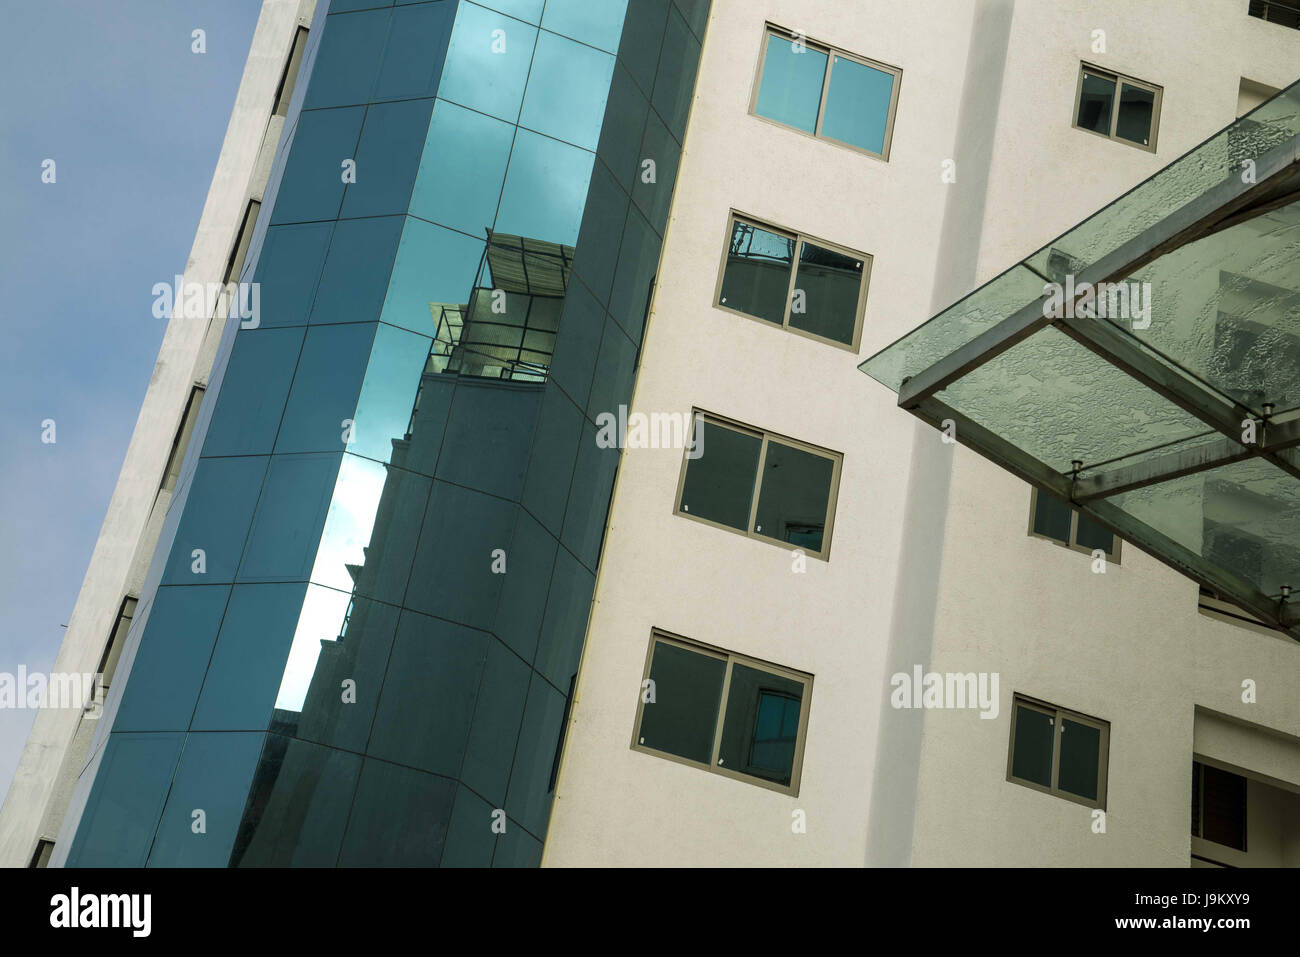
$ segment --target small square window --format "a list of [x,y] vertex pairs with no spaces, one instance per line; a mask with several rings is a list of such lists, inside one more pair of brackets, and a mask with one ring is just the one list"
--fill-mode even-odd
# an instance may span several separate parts
[[769,226],[733,213],[729,221],[727,246],[724,253],[716,300],[716,306],[857,351],[865,308],[871,257],[833,244]]
[[1245,777],[1199,762],[1193,762],[1192,836],[1246,852],[1247,793],[1248,783]]
[[793,546],[824,560],[828,557],[841,457],[836,453],[696,412],[695,431],[699,443],[685,455],[677,500],[677,514],[785,546]]
[[1009,781],[1047,792],[1092,807],[1105,808],[1109,730],[1109,723],[1016,695],[1013,704],[1007,776]]
[[751,110],[754,114],[823,139],[829,139],[887,161],[897,103],[902,70],[863,58],[769,25],[766,31]]
[[1074,117],[1074,127],[1138,146],[1149,151],[1155,152],[1162,89],[1152,84],[1083,64],[1080,70]]
[[1108,561],[1116,564],[1120,563],[1120,540],[1107,529],[1085,516],[1078,510],[1054,497],[1035,488],[1031,495],[1029,534],[1036,537],[1045,538],[1075,550],[1089,554],[1099,550],[1104,553]]
[[632,747],[790,794],[798,793],[812,676],[660,633],[653,633],[640,699]]

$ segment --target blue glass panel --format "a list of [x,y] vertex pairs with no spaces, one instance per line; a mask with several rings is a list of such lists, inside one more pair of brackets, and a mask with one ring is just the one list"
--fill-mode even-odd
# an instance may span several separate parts
[[525,661],[530,663],[534,658],[551,580],[557,547],[556,539],[525,511],[520,511],[508,553],[507,567],[493,632]]
[[[277,699],[273,730],[357,752],[364,752],[391,649],[399,608],[358,597],[343,595],[343,613],[336,619],[332,616],[339,609],[332,590],[314,586],[308,589],[307,606],[300,621]],[[314,638],[317,647],[299,649],[300,638],[303,644]]]
[[658,234],[662,236],[666,227],[677,173],[680,154],[680,146],[656,113],[652,112],[648,118],[640,155],[655,162],[655,176],[651,183],[643,175],[637,178],[632,197]]
[[497,842],[497,836],[492,829],[494,809],[466,787],[460,786],[457,791],[441,862],[441,867],[489,867]]
[[187,738],[148,861],[149,867],[222,867],[227,865],[265,735],[258,733],[192,733]]
[[325,222],[269,227],[258,262],[254,281],[260,284],[260,323],[262,327],[304,325],[311,310],[334,223]]
[[[163,584],[214,584],[233,581],[248,531],[268,461],[266,456],[200,460],[191,485],[163,578]],[[196,570],[196,563],[202,558],[202,571]],[[195,557],[194,550],[202,550],[202,556]]]
[[[369,100],[387,34],[391,11],[380,9],[343,16],[328,16],[304,101],[304,110],[362,104]],[[371,2],[367,6],[377,7],[381,4]]]
[[541,398],[541,386],[530,384],[507,386],[496,380],[475,381],[467,379],[460,382],[456,391],[440,454],[436,478],[518,501],[522,490],[530,444]]
[[521,125],[586,149],[595,150],[602,125],[614,61],[614,56],[543,30],[539,35],[519,121]]
[[[393,6],[394,0],[331,0],[329,9],[331,14],[343,12]],[[421,0],[403,0],[403,2],[421,2]]]
[[894,80],[893,74],[864,65],[837,55],[833,62],[825,112],[821,131],[823,135],[878,154],[883,152]]
[[562,542],[590,568],[595,569],[601,546],[605,525],[605,521],[620,453],[618,448],[601,448],[596,444],[596,428],[587,424],[580,447],[563,528]]
[[611,296],[609,312],[632,340],[640,345],[653,282],[657,271],[661,243],[659,238],[639,210],[634,207],[629,210]]
[[312,324],[367,322],[376,320],[379,316],[402,229],[405,221],[400,215],[375,218],[340,221],[335,228],[310,320]]
[[268,734],[230,862],[231,866],[331,867],[336,864],[362,761],[361,756],[275,735]]
[[711,0],[673,0],[675,6],[684,16],[689,26],[696,37],[702,40],[704,36],[711,4]]
[[304,112],[300,114],[293,143],[279,187],[271,223],[276,224],[337,219],[343,196],[343,160],[354,158],[365,110],[364,106]]
[[237,585],[233,590],[191,726],[192,730],[265,730],[272,715],[273,706],[306,591],[305,584]]
[[592,3],[588,0],[548,0],[541,25],[545,28],[607,51],[617,54],[628,0],[604,0],[598,3]]
[[[629,202],[628,196],[617,184],[602,162],[596,163],[593,169],[581,229],[574,256],[573,272],[581,278],[602,303],[607,303],[614,277],[622,234],[625,227]],[[573,295],[575,283],[570,285],[569,296]]]
[[637,347],[629,340],[616,323],[607,320],[601,343],[587,410],[588,417],[597,422],[600,413],[609,413],[617,417],[620,405],[627,405],[630,401],[637,357]]
[[492,625],[503,576],[492,572],[493,550],[508,548],[517,507],[498,498],[435,481],[424,523],[405,602],[407,607],[485,630]]
[[440,97],[513,123],[518,117],[533,51],[537,30],[515,19],[467,2],[460,2],[438,92]]
[[570,677],[576,673],[594,587],[594,574],[580,564],[566,548],[560,548],[557,554],[554,573],[550,587],[548,601],[534,668],[557,687],[568,687]]
[[425,475],[431,475],[435,470],[443,434],[457,382],[456,376],[432,373],[422,376],[418,400],[418,405],[412,417],[410,437],[400,461],[395,458],[394,462]]
[[378,460],[400,462],[395,448],[400,448],[410,424],[412,410],[430,349],[431,339],[381,323],[375,336],[357,404],[348,451]]
[[542,14],[544,0],[484,0],[484,4],[493,9],[521,19],[533,24],[537,24]]
[[583,414],[570,399],[552,384],[547,384],[525,482],[523,504],[539,521],[557,537],[561,528],[579,442],[582,432]]
[[405,224],[381,318],[384,322],[430,336],[437,334],[431,309],[442,303],[460,307],[468,302],[481,262],[486,242],[409,217]]
[[66,861],[68,867],[144,867],[185,735],[177,733],[157,734],[132,734],[112,733],[109,738],[71,850]]
[[647,95],[640,90],[622,63],[618,61],[611,79],[606,112],[597,149],[598,156],[612,172],[625,191],[630,191],[641,171],[641,155],[639,147],[647,113],[649,109]]
[[276,453],[342,450],[348,435],[348,422],[353,420],[371,346],[378,326],[372,322],[355,324],[316,326],[308,330],[276,444]]
[[403,610],[398,626],[367,750],[373,756],[453,777],[458,774],[464,753],[490,637],[485,633]]
[[570,282],[565,300],[553,358],[549,371],[551,381],[558,385],[575,401],[585,405],[591,388],[593,371],[600,344],[605,317],[604,311],[582,282]]
[[534,133],[519,129],[505,182],[496,228],[500,232],[567,245],[576,244],[595,154]]
[[398,7],[393,13],[388,39],[374,90],[374,100],[419,98],[435,95],[442,69],[456,4],[443,0],[411,7]]
[[508,815],[534,833],[544,834],[549,817],[551,800],[549,789],[550,776],[561,729],[565,697],[535,673],[532,678],[505,805]]
[[455,781],[368,758],[364,762],[338,863],[344,867],[380,866],[399,867],[435,867],[440,860],[456,789]]
[[368,108],[357,151],[356,182],[348,186],[341,209],[344,217],[361,217],[405,213],[408,208],[433,106],[433,98],[372,105]]
[[827,54],[810,48],[795,46],[792,40],[772,34],[768,36],[760,89],[755,108],[755,113],[810,133],[815,130],[827,63]]
[[484,235],[495,219],[514,133],[514,127],[501,121],[439,99],[434,108],[411,202],[411,214],[475,235]]
[[342,455],[337,453],[318,453],[305,455],[277,455],[272,458],[238,575],[240,582],[288,581],[306,581],[314,563],[321,531],[331,499]]
[[204,440],[203,455],[208,457],[251,454],[269,454],[272,449],[302,343],[303,328],[287,329],[246,329],[238,332],[221,384],[216,407]]
[[513,822],[509,822],[507,831],[498,838],[496,852],[491,865],[495,868],[536,868],[541,864],[543,845]]
[[619,50],[619,59],[628,68],[640,89],[648,95],[653,88],[669,5],[668,0],[639,0],[628,5],[622,40]]
[[504,800],[530,679],[530,671],[525,662],[498,641],[491,640],[475,707],[472,724],[460,773],[461,780],[499,806]]
[[116,731],[185,730],[190,722],[230,592],[229,586],[164,587],[156,593],[113,726]]
[[[668,16],[659,66],[652,98],[653,106],[679,141],[684,135],[694,89],[700,50],[700,43],[691,33],[678,11],[673,8]],[[668,177],[664,182],[672,182]]]
[[351,455],[345,454],[311,576],[314,582],[399,604],[406,588],[412,559],[429,496],[431,480],[419,474],[391,467]]

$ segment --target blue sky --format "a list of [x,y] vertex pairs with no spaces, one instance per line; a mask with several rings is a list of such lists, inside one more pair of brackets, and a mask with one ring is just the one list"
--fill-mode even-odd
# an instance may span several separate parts
[[[99,531],[154,364],[166,322],[152,317],[152,285],[183,271],[228,122],[261,0],[0,0],[0,247],[0,305],[5,333],[0,351],[0,672],[48,671],[52,666]],[[6,793],[33,718],[32,711],[4,709],[0,711],[0,793]],[[56,443],[41,443],[41,421],[56,420]],[[41,183],[42,161],[55,159],[57,182]],[[206,54],[190,51],[194,29],[206,31]]]

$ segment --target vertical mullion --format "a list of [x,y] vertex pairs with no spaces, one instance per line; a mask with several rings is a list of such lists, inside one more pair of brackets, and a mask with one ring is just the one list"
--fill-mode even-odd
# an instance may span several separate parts
[[822,125],[826,109],[832,72],[835,58],[835,50],[826,47],[825,51],[827,59],[823,83],[814,130],[814,136],[822,136]]
[[755,535],[755,522],[761,488],[761,482],[769,441],[768,437],[765,433],[762,438],[762,443],[752,492],[751,505],[747,527],[747,535]]
[[733,665],[733,658],[728,655],[724,673],[722,694],[720,698],[718,716],[715,725],[713,747],[710,758],[710,767],[716,769],[718,765],[722,733],[728,700],[731,674]]
[[1113,139],[1117,138],[1117,124],[1123,83],[1122,78],[1117,75],[1115,77],[1115,92],[1109,131],[1109,137]]
[[792,298],[796,289],[798,268],[802,249],[804,244],[803,238],[795,233],[794,240],[794,245],[790,279],[788,284],[786,300],[783,316],[783,328],[789,328],[790,318],[792,314]]

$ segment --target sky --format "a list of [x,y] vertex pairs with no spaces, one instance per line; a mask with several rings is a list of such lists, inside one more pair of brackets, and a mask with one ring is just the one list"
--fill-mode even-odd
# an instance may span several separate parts
[[[0,0],[0,271],[0,630],[0,673],[50,671],[78,594],[160,348],[166,320],[152,317],[152,286],[183,272],[221,146],[260,8],[259,0]],[[0,794],[6,793],[36,712],[0,707]],[[193,53],[192,33],[204,29],[206,53]],[[54,443],[42,442],[43,421],[54,419]],[[54,183],[42,182],[43,163],[54,159]]]

